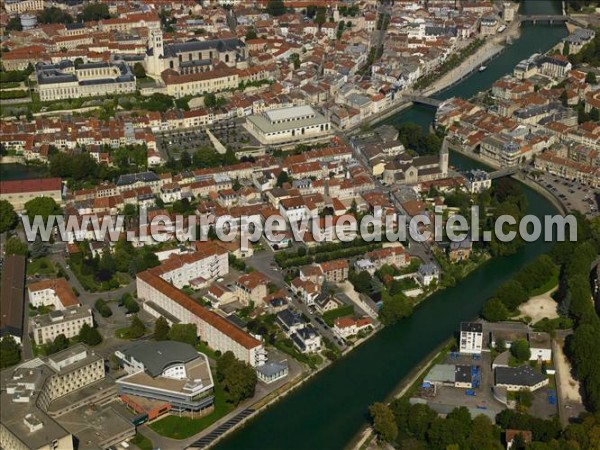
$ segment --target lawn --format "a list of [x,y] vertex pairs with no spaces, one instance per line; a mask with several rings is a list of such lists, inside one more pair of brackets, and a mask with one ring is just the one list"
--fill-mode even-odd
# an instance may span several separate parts
[[135,445],[141,450],[153,450],[153,444],[151,440],[145,436],[138,432],[130,442]]
[[234,409],[234,406],[225,401],[225,394],[220,385],[216,383],[215,388],[215,394],[214,411],[206,416],[197,419],[193,419],[188,417],[181,417],[174,415],[169,415],[148,425],[155,432],[163,436],[175,439],[185,439],[198,433],[214,423],[226,415]]
[[218,359],[218,356],[215,351],[207,345],[204,341],[200,341],[196,346],[197,350],[202,353],[206,355],[208,357],[214,360]]
[[56,269],[54,265],[47,257],[44,257],[39,259],[34,260],[30,263],[27,264],[27,275],[30,276],[37,274],[44,276],[53,277],[56,275]]
[[346,316],[354,316],[354,309],[353,305],[345,305],[323,313],[322,318],[326,322],[328,326],[332,326],[335,319]]

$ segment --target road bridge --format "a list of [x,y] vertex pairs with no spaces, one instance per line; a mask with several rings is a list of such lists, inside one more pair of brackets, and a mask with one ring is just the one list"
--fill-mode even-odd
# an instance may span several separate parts
[[547,23],[551,24],[560,23],[564,23],[568,22],[581,27],[586,27],[587,25],[577,19],[570,16],[562,15],[525,15],[520,17],[520,23],[530,23],[534,24],[541,23]]
[[434,107],[436,108],[440,106],[442,102],[442,101],[437,99],[425,96],[419,95],[409,94],[405,94],[404,97],[405,98],[415,103],[421,104]]
[[510,167],[499,169],[493,172],[489,173],[490,179],[494,180],[495,179],[507,176],[513,175],[522,170],[523,170],[524,167],[518,166],[514,166]]

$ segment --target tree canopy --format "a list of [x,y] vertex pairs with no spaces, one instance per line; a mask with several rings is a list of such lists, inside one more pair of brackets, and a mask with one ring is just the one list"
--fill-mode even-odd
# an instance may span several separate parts
[[58,215],[62,214],[62,210],[53,198],[47,197],[37,197],[25,203],[25,208],[27,215],[32,222],[36,216],[40,216],[45,223],[50,215]]
[[3,233],[16,227],[18,223],[18,217],[11,203],[5,200],[0,200],[0,233]]
[[20,362],[21,356],[21,349],[15,340],[11,335],[5,335],[0,341],[0,368],[3,369],[14,365]]
[[218,359],[216,371],[217,375],[217,379],[222,385],[225,392],[226,400],[234,405],[238,405],[241,401],[254,395],[257,379],[256,371],[249,365],[237,359],[231,351],[227,351]]
[[388,406],[383,403],[377,402],[369,407],[369,411],[373,423],[373,427],[379,438],[381,440],[385,442],[394,442],[396,439],[398,434],[398,430],[392,410]]

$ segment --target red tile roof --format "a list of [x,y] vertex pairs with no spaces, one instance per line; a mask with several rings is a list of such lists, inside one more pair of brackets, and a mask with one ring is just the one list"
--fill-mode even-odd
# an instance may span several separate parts
[[249,350],[261,345],[261,342],[254,338],[212,311],[208,310],[199,304],[183,292],[173,286],[165,280],[149,271],[145,271],[137,275],[137,277],[155,289],[167,296],[172,300],[198,317],[203,321]]
[[62,182],[61,178],[48,178],[44,179],[32,179],[20,180],[0,181],[0,193],[4,194],[8,194],[32,192],[37,192],[60,191],[62,188]]

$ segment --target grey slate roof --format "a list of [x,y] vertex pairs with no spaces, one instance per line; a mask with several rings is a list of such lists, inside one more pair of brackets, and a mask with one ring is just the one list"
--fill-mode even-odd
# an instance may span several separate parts
[[161,341],[157,342],[145,341],[139,341],[128,345],[120,350],[126,357],[134,359],[144,365],[147,373],[153,377],[157,377],[168,367],[176,363],[186,363],[199,357],[199,353],[194,348],[188,344],[174,341]]
[[496,384],[525,386],[529,387],[533,386],[541,382],[545,379],[544,375],[527,365],[516,367],[497,367],[495,370],[495,376]]

